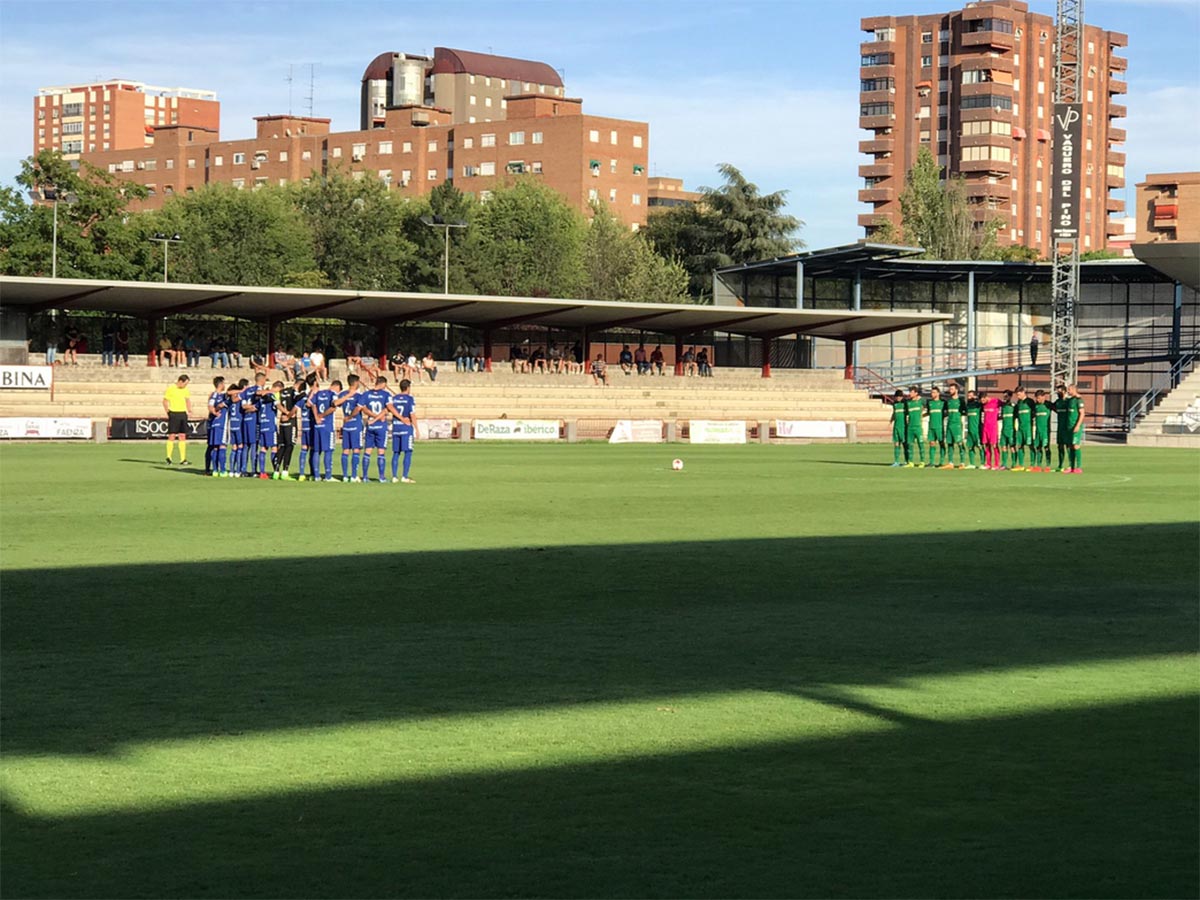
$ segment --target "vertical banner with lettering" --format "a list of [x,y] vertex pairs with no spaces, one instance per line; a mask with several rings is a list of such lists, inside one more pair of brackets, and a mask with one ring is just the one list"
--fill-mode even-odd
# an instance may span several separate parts
[[1052,210],[1051,233],[1056,241],[1073,241],[1079,239],[1079,221],[1082,157],[1082,103],[1055,103],[1054,108],[1054,141],[1052,161],[1053,182],[1052,187]]

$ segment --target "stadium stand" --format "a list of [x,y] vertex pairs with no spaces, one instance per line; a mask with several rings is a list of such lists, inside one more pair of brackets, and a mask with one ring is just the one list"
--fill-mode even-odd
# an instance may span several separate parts
[[1164,398],[1155,409],[1146,415],[1128,436],[1127,443],[1132,446],[1187,447],[1200,449],[1200,369],[1197,369],[1180,381],[1179,385]]
[[[466,423],[473,419],[512,418],[544,418],[578,422],[580,438],[603,438],[618,419],[638,418],[670,420],[705,419],[743,419],[752,423],[775,419],[844,421],[858,441],[887,441],[891,434],[887,408],[845,379],[841,370],[776,370],[773,378],[763,379],[758,368],[723,368],[713,378],[623,375],[610,369],[610,387],[593,386],[589,375],[518,374],[501,365],[491,373],[455,373],[453,363],[442,363],[436,384],[422,383],[414,386],[422,419],[444,418]],[[13,392],[0,393],[0,416],[91,417],[95,422],[117,417],[160,417],[162,392],[183,371],[192,378],[194,418],[203,418],[205,401],[216,373],[231,379],[254,376],[250,368],[213,370],[206,361],[194,368],[146,367],[144,356],[130,358],[130,368],[101,368],[98,356],[83,356],[79,366],[56,366],[53,393]],[[347,371],[345,360],[335,360],[331,368],[331,377],[344,379]]]

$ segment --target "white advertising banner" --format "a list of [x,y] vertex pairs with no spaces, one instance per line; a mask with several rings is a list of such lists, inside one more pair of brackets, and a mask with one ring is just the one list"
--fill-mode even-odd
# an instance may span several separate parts
[[738,444],[746,444],[746,421],[739,421],[689,420],[689,443]]
[[559,436],[559,422],[555,420],[540,420],[499,419],[495,420],[478,420],[474,422],[473,437],[477,440],[557,440]]
[[454,419],[422,419],[418,418],[417,429],[419,439],[426,440],[450,439],[453,437]]
[[776,420],[776,437],[781,438],[847,438],[847,429],[845,421],[817,420],[810,421],[788,420]]
[[0,439],[63,439],[67,438],[88,439],[92,438],[92,423],[90,418],[34,418],[0,418]]
[[33,390],[50,390],[52,385],[53,371],[51,366],[0,365],[0,390],[20,389]]
[[663,420],[619,420],[613,430],[608,443],[658,443],[663,442]]

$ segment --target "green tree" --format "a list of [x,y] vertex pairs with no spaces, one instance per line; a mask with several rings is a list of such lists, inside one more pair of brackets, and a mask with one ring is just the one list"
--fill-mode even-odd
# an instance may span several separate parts
[[998,251],[997,234],[1004,221],[997,216],[977,227],[968,200],[964,181],[959,177],[942,180],[941,170],[929,149],[922,147],[913,166],[907,174],[900,200],[902,224],[898,234],[890,229],[880,239],[886,242],[901,241],[923,247],[927,259],[994,259]]
[[495,189],[490,199],[480,205],[462,242],[468,277],[477,292],[507,296],[578,297],[587,281],[581,255],[587,226],[584,216],[553,190],[531,179],[518,179],[510,185]]
[[333,287],[366,290],[407,290],[411,287],[418,249],[406,234],[405,201],[392,194],[378,178],[369,174],[358,181],[335,169],[327,178],[315,177],[308,183],[293,187],[294,199],[312,236],[312,255],[325,283]]
[[[403,231],[415,250],[410,273],[408,290],[442,292],[444,285],[444,270],[445,236],[441,228],[433,228],[421,221],[422,217],[439,216],[449,222],[465,222],[469,232],[479,204],[471,195],[465,194],[448,181],[433,188],[428,197],[409,201],[403,205]],[[464,249],[469,239],[462,229],[450,229],[450,293],[473,293],[476,289],[464,260]]]
[[583,295],[589,299],[677,303],[690,301],[687,291],[687,273],[679,262],[663,258],[641,234],[632,232],[601,203],[594,202],[593,215],[583,246],[583,262],[587,279]]
[[[66,201],[58,204],[58,276],[117,280],[137,278],[140,232],[129,224],[127,212],[129,202],[147,196],[147,188],[120,180],[84,161],[77,170],[56,152],[43,151],[22,161],[16,181],[25,191],[39,192],[48,187],[55,187]],[[0,188],[0,270],[7,274],[50,275],[52,267],[54,209],[48,204],[28,204],[17,189]]]
[[1115,259],[1122,258],[1122,254],[1113,250],[1103,249],[1085,251],[1080,256],[1080,261],[1083,262],[1096,260]]
[[805,246],[798,236],[802,221],[784,212],[787,191],[764,194],[733,165],[725,163],[717,167],[724,183],[717,188],[701,187],[702,200],[694,206],[677,208],[650,216],[647,225],[647,237],[663,256],[677,260],[689,275],[689,293],[698,300],[711,302],[711,274],[715,268],[790,254]]
[[180,232],[184,240],[171,249],[171,279],[179,282],[271,286],[301,285],[313,286],[324,281],[313,255],[313,234],[295,202],[291,188],[263,187],[249,192],[222,185],[211,185],[200,191],[170,199],[159,212],[144,215],[140,224],[146,231]]

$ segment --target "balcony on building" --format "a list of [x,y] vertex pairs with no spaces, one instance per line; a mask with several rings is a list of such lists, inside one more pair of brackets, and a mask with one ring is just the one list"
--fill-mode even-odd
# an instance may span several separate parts
[[999,206],[989,207],[985,204],[971,204],[969,210],[974,221],[981,223],[989,222],[998,218],[1004,219],[1004,211]]
[[1127,82],[1111,78],[1108,79],[1107,90],[1110,95],[1126,94],[1128,90],[1128,86]]
[[1125,209],[1125,201],[1120,198],[1110,196],[1106,198],[1106,212],[1110,213],[1119,212],[1123,212]]
[[980,160],[959,160],[956,164],[957,170],[966,175],[977,175],[983,173],[988,173],[1000,176],[1007,176],[1011,174],[1012,168],[1011,162],[992,159],[984,159]]
[[1108,139],[1109,143],[1122,143],[1126,142],[1126,129],[1111,127],[1108,130]]
[[964,98],[973,96],[990,95],[1005,97],[1011,99],[1013,95],[1013,87],[1010,79],[1007,83],[1003,81],[992,81],[959,85],[960,96]]
[[965,187],[968,198],[978,197],[987,198],[993,198],[1006,201],[1011,199],[1012,193],[1011,183],[1009,179],[998,180],[993,183],[986,180],[977,179],[966,182]]
[[1108,32],[1108,36],[1110,45],[1110,50],[1128,46],[1128,35],[1120,32]]
[[1125,188],[1126,180],[1123,175],[1119,175],[1108,173],[1105,180],[1106,188],[1110,190]]
[[1013,136],[1000,134],[989,133],[987,134],[960,134],[957,139],[959,147],[988,146],[998,146],[1013,149]]
[[897,69],[894,63],[882,63],[884,64],[866,65],[860,66],[860,79],[885,78],[890,78],[895,79]]
[[1128,59],[1114,55],[1111,55],[1109,61],[1110,69],[1117,71],[1126,71],[1128,67]]
[[860,153],[869,154],[887,153],[894,152],[895,148],[895,138],[891,136],[887,136],[866,140],[860,141],[858,147]]
[[859,214],[857,218],[857,223],[859,227],[870,229],[881,227],[890,221],[890,217],[881,214],[873,213]]
[[1126,154],[1122,152],[1109,149],[1106,155],[1107,164],[1124,166],[1126,163]]
[[1177,222],[1178,214],[1178,203],[1172,198],[1169,203],[1161,200],[1155,200],[1152,205],[1154,225],[1157,227],[1175,227]]
[[1012,58],[997,56],[972,56],[961,59],[961,71],[986,70],[996,73],[1003,73],[1011,76],[1014,72],[1014,64]]
[[883,103],[894,102],[896,96],[895,89],[890,90],[860,91],[860,103]]
[[896,118],[894,113],[888,114],[860,116],[859,127],[866,130],[888,128],[893,127],[896,123]]
[[1115,221],[1110,219],[1105,222],[1105,230],[1106,236],[1110,237],[1123,236],[1125,233],[1125,224],[1121,221]]
[[885,41],[871,40],[860,43],[860,55],[867,55],[881,53],[889,53],[893,51],[895,46],[895,41]]
[[895,172],[894,166],[891,160],[887,160],[868,164],[860,165],[858,169],[858,174],[860,178],[866,178],[891,177]]
[[870,203],[883,203],[890,202],[896,199],[896,190],[892,187],[885,187],[878,186],[870,188],[860,189],[858,193],[858,198],[859,202]]
[[1108,118],[1125,118],[1127,114],[1127,110],[1125,106],[1120,104],[1109,104],[1108,113]]
[[966,10],[963,16],[963,30],[960,36],[961,46],[965,52],[972,48],[1004,50],[1012,50],[1015,44],[1013,21],[986,15],[985,9],[973,11],[984,14],[980,17],[968,19]]

